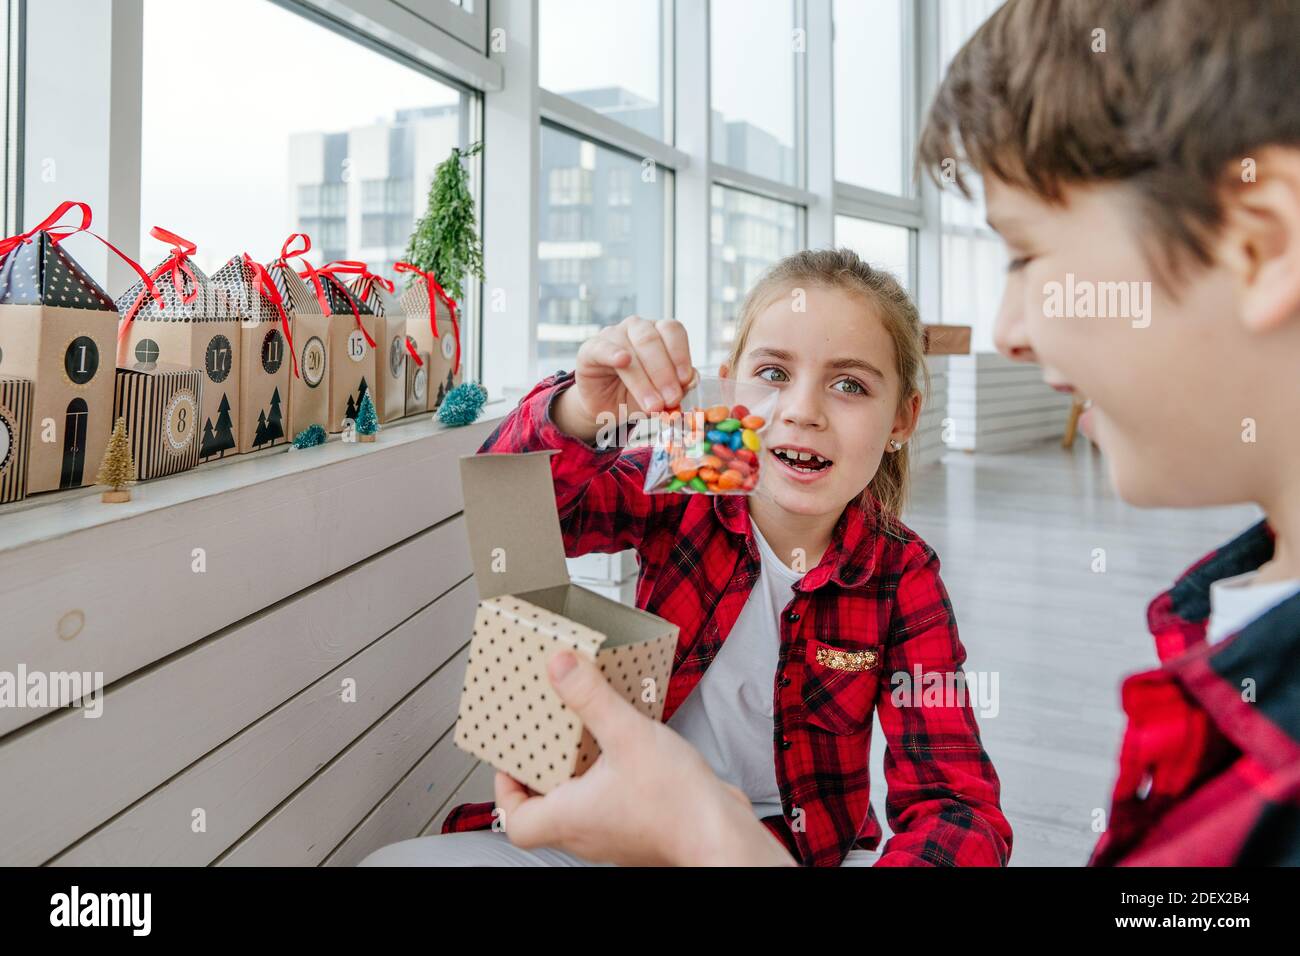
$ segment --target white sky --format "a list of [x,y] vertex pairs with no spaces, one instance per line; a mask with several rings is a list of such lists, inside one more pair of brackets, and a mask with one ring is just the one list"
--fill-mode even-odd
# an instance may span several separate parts
[[152,225],[162,225],[200,244],[197,260],[205,270],[244,250],[263,261],[274,257],[291,228],[287,188],[289,135],[303,131],[339,131],[391,117],[397,109],[456,102],[458,92],[265,0],[145,0],[141,261],[148,269],[165,255],[167,247],[147,234]]

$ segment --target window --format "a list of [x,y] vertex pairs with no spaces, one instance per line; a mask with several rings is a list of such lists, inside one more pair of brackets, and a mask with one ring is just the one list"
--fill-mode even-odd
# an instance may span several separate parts
[[[538,377],[571,365],[581,343],[604,326],[616,323],[631,314],[659,317],[667,314],[665,230],[672,175],[660,168],[644,174],[639,159],[546,124],[541,131],[541,181],[548,185],[542,190],[539,223],[540,302],[538,340]],[[630,230],[624,217],[634,223]],[[610,203],[615,194],[621,201]]]
[[902,5],[909,0],[834,0],[834,163],[836,180],[891,194],[908,193],[910,157],[906,157],[904,130],[905,81],[904,70],[906,40]]
[[912,239],[910,230],[899,226],[846,216],[835,216],[835,245],[850,248],[875,269],[882,269],[893,274],[908,291],[912,291]]
[[657,139],[667,139],[662,84],[661,47],[661,3],[656,0],[541,0],[539,7],[539,85]]
[[332,258],[368,259],[373,268],[401,259],[416,218],[423,212],[434,168],[455,147],[473,139],[471,95],[265,0],[226,0],[218,17],[203,0],[144,0],[141,258],[148,267],[164,255],[163,246],[147,235],[151,225],[163,225],[198,243],[197,263],[209,272],[243,250],[264,261],[274,257],[289,232],[306,231],[314,243],[308,256],[316,266]]
[[19,3],[15,0],[0,0],[0,94],[3,98],[3,106],[0,111],[4,124],[4,150],[0,157],[0,226],[6,236],[20,231],[17,214],[18,208],[19,169],[21,158],[18,120],[20,112],[19,92],[21,88],[21,79],[18,73],[20,58],[17,54],[20,40],[18,33]]
[[802,70],[805,42],[796,28],[793,0],[710,0],[710,64],[712,147],[714,161],[789,185],[803,183],[798,154],[801,113],[797,106],[798,72]]
[[709,332],[709,364],[716,364],[726,359],[734,337],[736,317],[745,295],[767,268],[780,258],[797,250],[800,244],[800,210],[796,206],[715,184],[711,192],[712,220],[710,313]]
[[[972,352],[994,352],[993,331],[1005,281],[1006,253],[1002,241],[986,224],[981,182],[978,176],[969,173],[968,179],[975,197],[969,202],[952,188],[943,190],[940,207],[942,302],[944,323],[972,326]],[[940,7],[941,61],[944,69],[966,41],[1000,4],[994,0],[956,0]]]

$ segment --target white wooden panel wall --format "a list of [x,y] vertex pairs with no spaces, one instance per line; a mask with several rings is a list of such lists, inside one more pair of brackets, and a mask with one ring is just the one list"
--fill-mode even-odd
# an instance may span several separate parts
[[942,437],[944,420],[948,417],[949,387],[949,363],[951,357],[939,355],[926,358],[930,368],[931,384],[929,398],[923,408],[920,423],[910,442],[911,465],[914,469],[936,464],[947,449]]
[[[102,716],[88,719],[81,709],[0,708],[0,864],[352,864],[379,845],[437,828],[453,800],[490,798],[491,774],[472,776],[477,763],[453,747],[451,736],[477,597],[463,524],[458,455],[473,453],[510,406],[498,401],[467,429],[445,429],[428,419],[388,427],[374,445],[332,443],[306,452],[275,450],[200,467],[192,473],[137,486],[131,505],[102,506],[93,490],[40,496],[0,510],[0,671],[104,671]],[[193,546],[206,548],[206,572],[195,573],[190,555]],[[69,613],[84,624],[66,640]],[[355,681],[355,702],[344,702],[343,689]]]
[[986,452],[1010,450],[1062,435],[1071,403],[1069,397],[1054,391],[1043,383],[1041,369],[1035,366],[1013,362],[995,353],[978,353],[970,356],[952,356],[949,361],[949,412],[953,425],[951,447]]

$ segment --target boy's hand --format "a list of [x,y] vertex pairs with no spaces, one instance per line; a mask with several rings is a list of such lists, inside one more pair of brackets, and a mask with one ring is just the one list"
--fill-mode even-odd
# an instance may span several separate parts
[[792,858],[754,814],[744,793],[718,779],[699,752],[666,725],[650,720],[617,694],[593,662],[567,651],[553,656],[547,672],[562,700],[579,715],[603,749],[597,761],[581,776],[564,782],[547,795],[539,797],[501,771],[495,777],[496,805],[502,809],[507,836],[519,847],[552,846],[593,861],[633,865],[795,865]]
[[670,319],[652,321],[631,315],[616,325],[607,327],[583,343],[577,354],[574,385],[561,396],[557,405],[556,422],[567,433],[589,438],[596,433],[602,412],[618,416],[621,405],[629,411],[652,413],[678,405],[694,376],[686,330],[681,323]]

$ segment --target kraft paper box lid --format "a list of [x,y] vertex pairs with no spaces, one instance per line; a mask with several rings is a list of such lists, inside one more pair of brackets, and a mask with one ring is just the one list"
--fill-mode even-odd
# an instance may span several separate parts
[[0,305],[43,305],[104,311],[117,311],[113,300],[49,233],[43,231],[36,234],[30,242],[20,243],[0,260]]
[[519,594],[570,583],[554,492],[550,458],[559,451],[547,450],[514,454],[485,454],[462,456],[460,462],[464,500],[464,516],[481,600],[508,594]]

